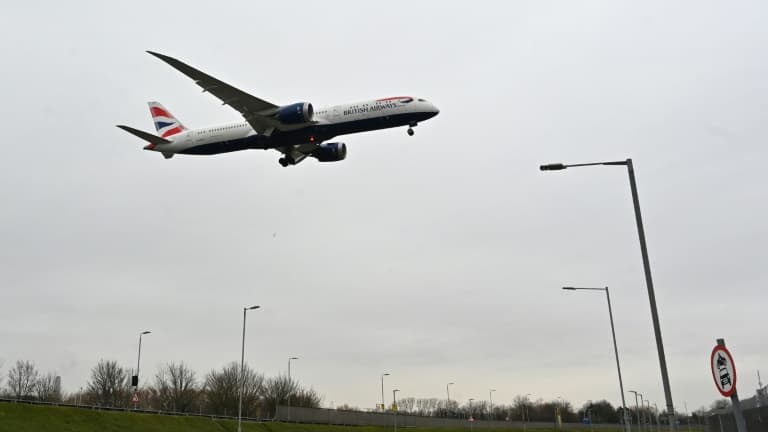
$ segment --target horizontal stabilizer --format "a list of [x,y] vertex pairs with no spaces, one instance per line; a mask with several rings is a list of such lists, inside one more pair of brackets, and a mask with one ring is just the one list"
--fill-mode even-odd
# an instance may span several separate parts
[[128,126],[122,125],[117,125],[117,127],[142,139],[152,144],[161,145],[171,143],[171,141],[156,135],[133,128]]

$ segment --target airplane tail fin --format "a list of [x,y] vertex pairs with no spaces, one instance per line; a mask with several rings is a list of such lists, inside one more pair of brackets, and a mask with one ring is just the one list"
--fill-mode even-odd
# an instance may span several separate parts
[[187,130],[187,128],[164,107],[158,102],[148,102],[151,115],[157,131],[162,138],[166,138],[178,134]]

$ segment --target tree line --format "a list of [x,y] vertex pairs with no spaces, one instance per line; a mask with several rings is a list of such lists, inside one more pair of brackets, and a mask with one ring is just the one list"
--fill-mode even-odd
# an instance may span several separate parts
[[[131,369],[120,366],[116,361],[101,360],[92,368],[89,380],[80,391],[62,394],[60,378],[51,372],[42,375],[31,361],[18,361],[8,372],[2,395],[21,400],[32,400],[107,407],[134,408],[184,413],[194,413],[233,416],[238,415],[240,364],[233,362],[200,377],[183,362],[166,364],[151,378],[148,386],[131,387]],[[297,381],[282,375],[267,377],[244,364],[243,377],[242,413],[244,417],[267,418],[274,416],[278,405],[286,405],[315,408],[319,407],[322,399],[314,389],[302,387]],[[135,396],[139,399],[137,403],[131,402]]]
[[[120,366],[116,361],[101,360],[92,368],[89,380],[79,391],[63,394],[60,379],[54,372],[40,373],[32,362],[19,360],[8,370],[5,384],[0,374],[0,396],[23,400],[32,400],[107,407],[132,408],[173,412],[236,416],[238,411],[240,364],[233,362],[200,377],[184,363],[168,363],[159,369],[146,386],[140,386],[137,390],[131,386],[131,369]],[[580,422],[587,419],[593,423],[622,423],[622,407],[615,407],[607,400],[589,401],[577,409],[563,399],[548,401],[542,399],[530,400],[527,396],[517,395],[511,404],[491,404],[490,401],[478,400],[461,404],[457,401],[437,398],[402,397],[397,402],[398,413],[410,415],[505,421],[555,422],[557,413],[563,422]],[[242,402],[243,416],[253,418],[270,418],[274,416],[278,405],[318,408],[323,400],[314,389],[301,387],[298,382],[283,375],[268,378],[245,364],[243,371],[243,391]],[[656,423],[659,413],[653,409],[628,406],[627,413],[632,422]],[[707,414],[707,409],[703,407],[689,415],[676,413],[682,424],[699,424]],[[725,398],[711,403],[710,410],[724,408],[729,404]],[[359,408],[345,404],[338,406],[338,410],[363,411]],[[138,403],[131,402],[135,394],[138,398]]]
[[[404,397],[397,400],[397,414],[467,419],[471,417],[477,420],[541,422],[555,423],[558,413],[562,422],[570,423],[587,421],[593,423],[623,423],[623,407],[614,406],[606,400],[588,401],[577,409],[569,402],[562,399],[547,401],[542,399],[532,400],[528,396],[518,395],[514,399],[512,404],[491,404],[489,400],[475,400],[461,404],[457,401],[437,398],[424,398]],[[664,421],[654,408],[643,408],[627,406],[627,416],[632,423],[654,424]],[[677,413],[677,418],[684,424],[701,424],[706,411],[703,407],[689,416],[683,413]],[[361,409],[347,405],[343,405],[338,408],[342,410],[359,411]],[[713,407],[720,404],[713,402]]]

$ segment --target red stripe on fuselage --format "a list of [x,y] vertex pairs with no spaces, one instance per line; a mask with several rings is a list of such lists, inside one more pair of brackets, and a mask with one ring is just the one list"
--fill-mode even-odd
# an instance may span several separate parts
[[174,118],[167,111],[161,108],[157,107],[150,107],[151,113],[153,117],[156,116],[162,116],[170,118]]
[[379,101],[386,101],[404,99],[412,99],[411,97],[407,96],[402,96],[398,97],[393,97],[376,100]]
[[162,134],[161,136],[164,138],[169,136],[177,134],[183,131],[183,129],[179,126],[176,127],[171,129],[170,129]]

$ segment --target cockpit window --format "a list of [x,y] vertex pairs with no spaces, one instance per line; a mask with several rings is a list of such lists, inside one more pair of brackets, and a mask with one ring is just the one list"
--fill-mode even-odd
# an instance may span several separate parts
[[420,101],[418,102],[427,102],[423,99],[420,98],[416,100]]

